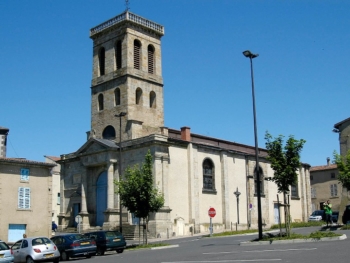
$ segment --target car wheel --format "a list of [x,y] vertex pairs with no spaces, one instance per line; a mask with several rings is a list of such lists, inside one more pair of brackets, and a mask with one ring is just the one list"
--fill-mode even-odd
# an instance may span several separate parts
[[123,253],[124,249],[117,249],[116,252],[119,253]]
[[93,255],[89,254],[85,257],[87,258],[91,258],[92,256]]
[[34,263],[34,260],[30,257],[29,256],[26,260],[26,263]]
[[61,254],[61,260],[64,261],[68,261],[69,259],[69,258],[68,254],[64,251],[62,251]]
[[97,253],[95,253],[99,256],[100,256],[104,255],[105,251],[101,248],[99,248],[101,247],[97,248]]

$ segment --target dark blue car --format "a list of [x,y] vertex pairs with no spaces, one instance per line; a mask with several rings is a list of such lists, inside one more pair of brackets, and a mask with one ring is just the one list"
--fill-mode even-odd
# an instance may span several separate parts
[[83,257],[90,258],[96,254],[97,247],[96,246],[96,242],[85,236],[81,234],[76,234],[62,234],[52,237],[51,239],[57,247],[61,255],[61,260],[64,261],[69,260],[69,258],[78,257]]

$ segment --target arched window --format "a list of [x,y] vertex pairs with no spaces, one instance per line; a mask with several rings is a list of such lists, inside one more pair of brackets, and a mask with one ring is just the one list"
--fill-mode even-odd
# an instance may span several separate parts
[[103,76],[105,73],[105,49],[102,47],[99,51],[99,70],[100,76]]
[[138,40],[134,40],[134,68],[139,70],[141,65],[140,61],[141,57],[141,42]]
[[141,88],[137,88],[136,93],[136,104],[138,105],[142,104],[142,90]]
[[119,105],[121,104],[120,93],[120,89],[118,88],[116,88],[114,92],[115,102],[115,106]]
[[150,108],[156,108],[156,93],[153,91],[150,92],[150,98],[149,96],[150,102]]
[[215,190],[215,178],[214,167],[213,162],[209,159],[205,159],[203,162],[203,189],[210,190]]
[[101,111],[104,109],[104,101],[103,94],[99,94],[98,97],[98,110]]
[[[264,176],[262,168],[259,165],[259,169],[260,185],[260,194],[263,195],[264,193]],[[255,166],[254,173],[254,183],[255,195],[257,195],[257,179],[256,168]]]
[[106,127],[103,131],[102,135],[103,139],[107,139],[112,140],[116,138],[116,134],[115,130],[113,126],[110,125]]
[[151,45],[149,45],[148,48],[148,73],[153,74],[154,72],[154,50],[155,50],[153,46]]
[[117,70],[122,68],[122,42],[120,39],[116,44],[116,66]]

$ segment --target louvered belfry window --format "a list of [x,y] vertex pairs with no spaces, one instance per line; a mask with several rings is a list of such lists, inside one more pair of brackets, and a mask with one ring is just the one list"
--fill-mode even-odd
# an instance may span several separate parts
[[154,72],[154,47],[150,45],[148,47],[148,73],[153,74]]
[[121,41],[118,41],[116,45],[116,63],[117,69],[121,69],[122,67],[122,45]]
[[134,68],[136,69],[140,69],[140,63],[141,53],[140,55],[141,51],[141,45],[140,41],[136,40],[134,40]]
[[99,70],[100,76],[103,76],[105,73],[105,49],[102,47],[99,52]]

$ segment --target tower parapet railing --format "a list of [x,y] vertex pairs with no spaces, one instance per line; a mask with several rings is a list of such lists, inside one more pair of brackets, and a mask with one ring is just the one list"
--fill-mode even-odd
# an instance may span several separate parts
[[127,11],[117,16],[110,19],[91,29],[90,30],[90,37],[102,31],[107,28],[111,27],[123,21],[130,21],[137,24],[153,30],[162,35],[164,35],[164,28],[163,26],[144,18]]

